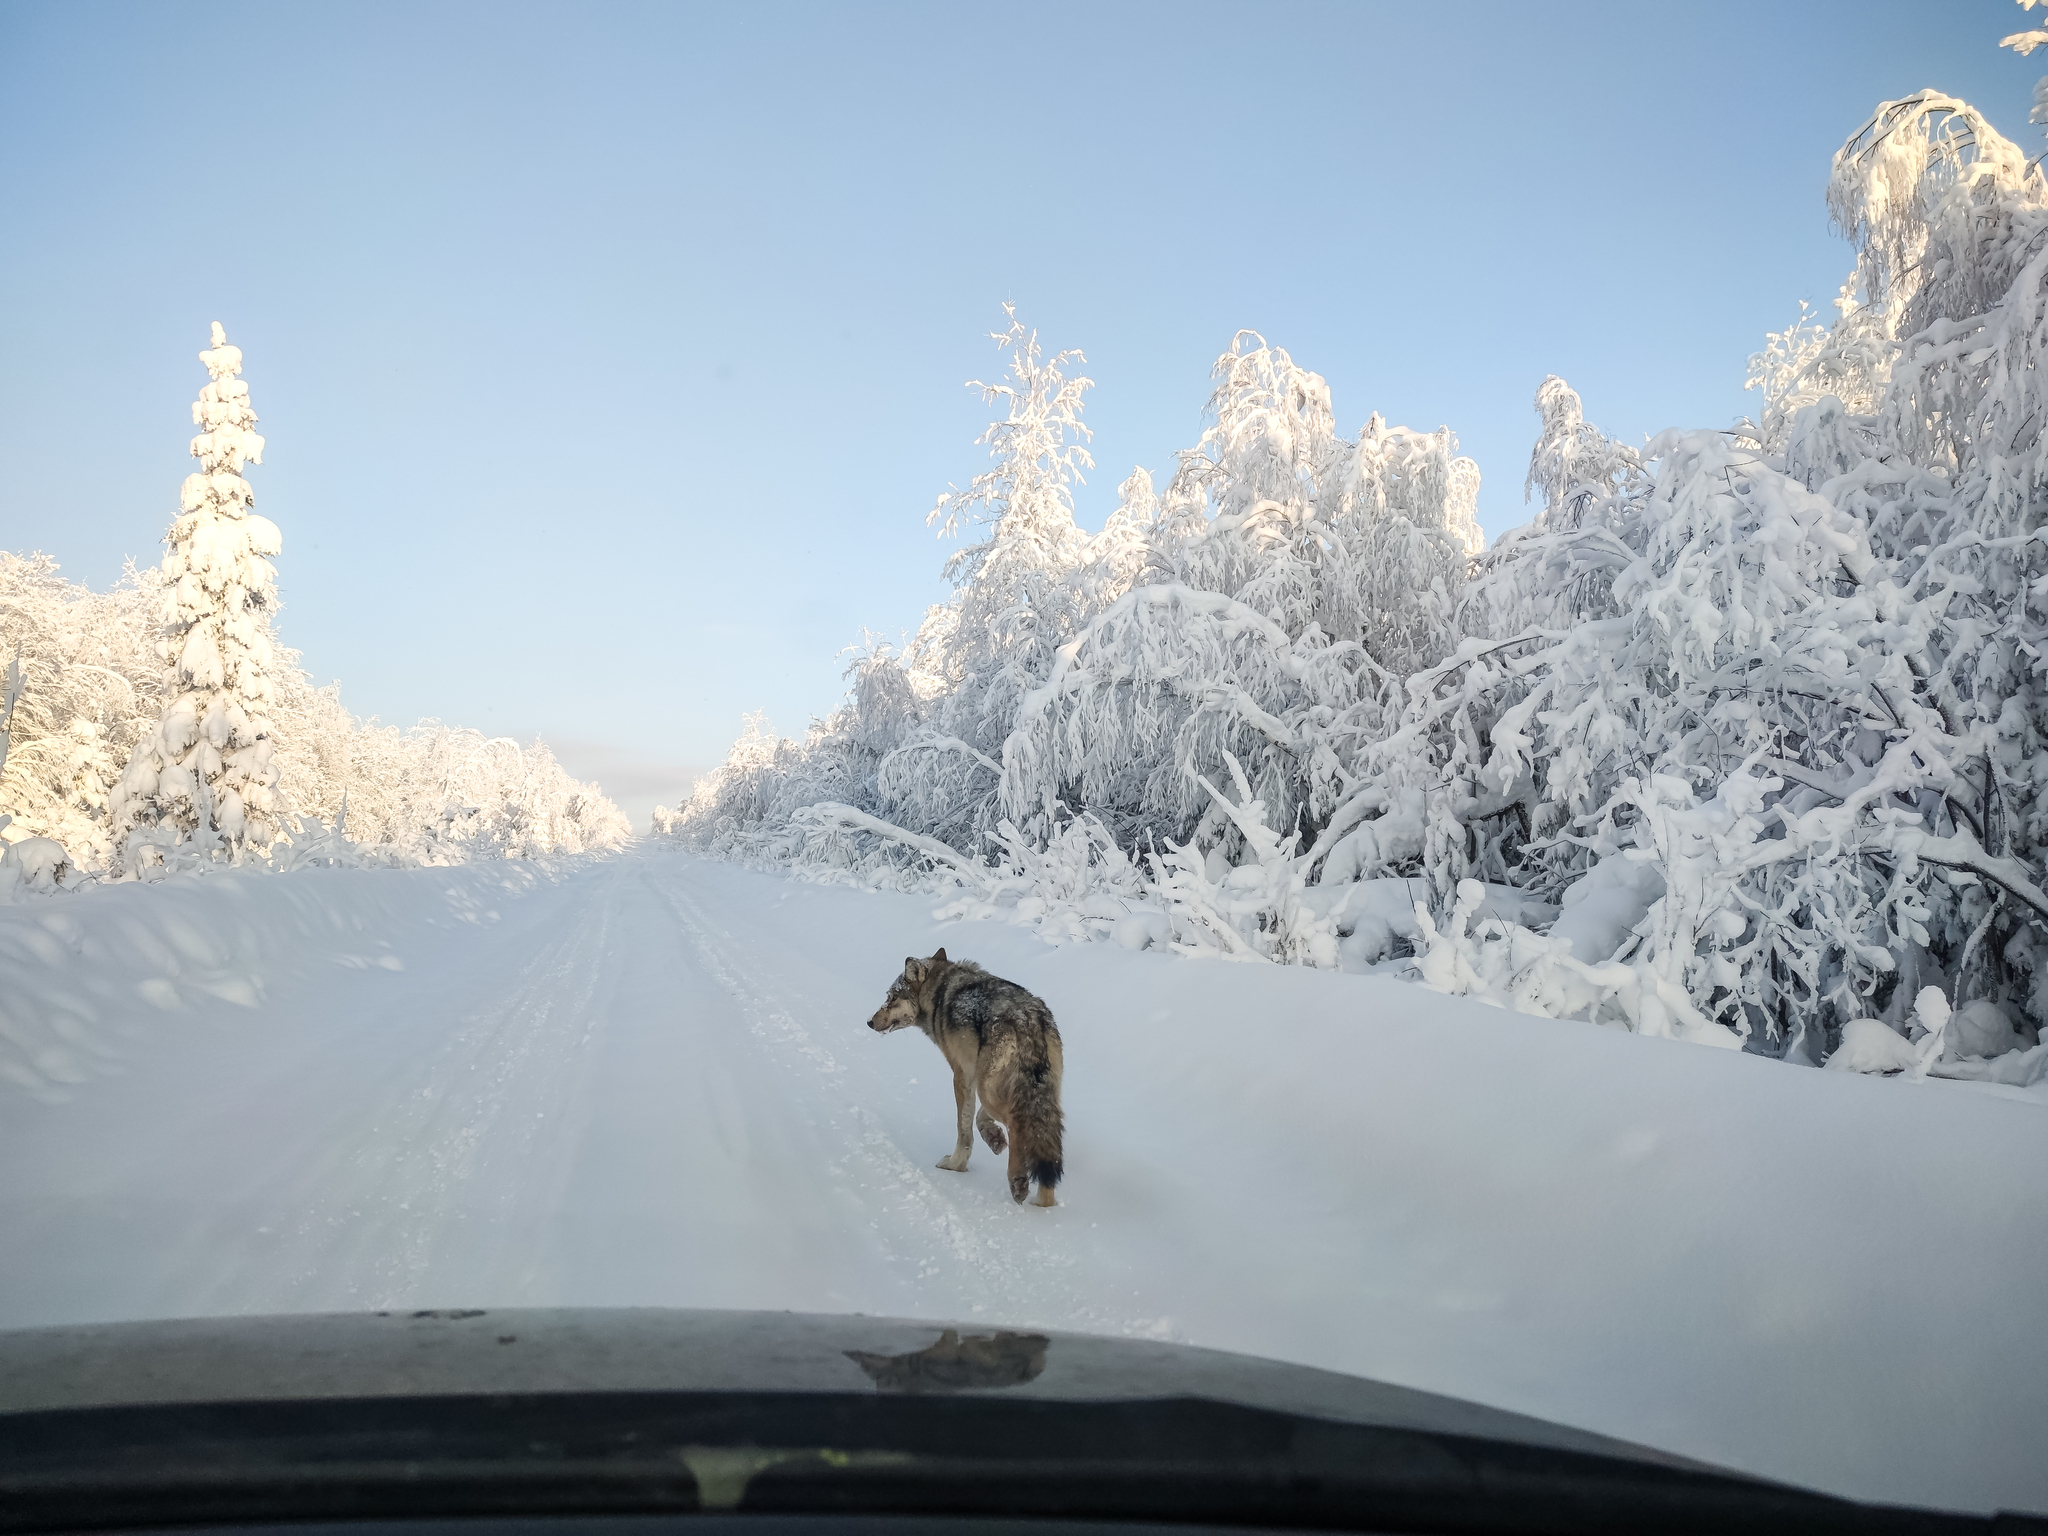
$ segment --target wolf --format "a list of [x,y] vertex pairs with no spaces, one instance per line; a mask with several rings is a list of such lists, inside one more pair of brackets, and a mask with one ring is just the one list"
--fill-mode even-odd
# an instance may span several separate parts
[[1024,1203],[1034,1178],[1039,1186],[1034,1203],[1045,1208],[1056,1204],[1053,1191],[1063,1175],[1061,1085],[1064,1058],[1061,1038],[1048,1005],[1024,988],[994,976],[973,962],[951,962],[942,947],[928,960],[910,956],[868,1026],[880,1034],[916,1025],[939,1047],[952,1067],[957,1123],[956,1150],[936,1165],[947,1171],[966,1171],[975,1127],[995,1154],[1009,1151],[1008,1179],[1013,1201]]

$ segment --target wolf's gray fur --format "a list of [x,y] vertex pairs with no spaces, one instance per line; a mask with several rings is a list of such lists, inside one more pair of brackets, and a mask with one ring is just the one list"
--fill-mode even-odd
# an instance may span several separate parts
[[937,1166],[950,1171],[966,1170],[976,1127],[994,1153],[1009,1151],[1008,1179],[1014,1201],[1023,1202],[1034,1178],[1038,1185],[1037,1205],[1055,1205],[1052,1191],[1062,1176],[1062,1115],[1059,1096],[1063,1065],[1062,1042],[1049,1007],[1025,988],[993,976],[973,962],[951,962],[942,948],[928,960],[910,956],[869,1025],[879,1033],[916,1025],[942,1050],[953,1069],[957,1125],[957,1148]]

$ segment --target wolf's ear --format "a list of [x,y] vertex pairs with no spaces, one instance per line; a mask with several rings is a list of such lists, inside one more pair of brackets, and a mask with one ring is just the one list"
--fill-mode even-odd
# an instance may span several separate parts
[[905,980],[914,984],[922,981],[926,973],[927,968],[925,962],[915,957],[906,957],[903,975]]
[[949,963],[947,957],[945,949],[941,947],[932,958],[932,964],[936,965],[941,964]]

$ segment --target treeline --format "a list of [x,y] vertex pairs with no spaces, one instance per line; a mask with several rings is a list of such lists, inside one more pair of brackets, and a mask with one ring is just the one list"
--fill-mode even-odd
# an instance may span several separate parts
[[834,877],[960,887],[959,910],[1016,916],[1052,933],[1321,965],[1395,965],[1431,984],[1524,1008],[1837,1066],[2031,1078],[2048,1058],[2036,1043],[2048,998],[2048,306],[2048,187],[2028,157],[1963,101],[1928,92],[1882,106],[1835,156],[1828,206],[1857,254],[1830,325],[1803,316],[1750,360],[1760,420],[1624,445],[1599,432],[1562,379],[1544,380],[1526,488],[1537,516],[1482,550],[1476,530],[1477,471],[1448,433],[1390,428],[1378,417],[1341,436],[1323,380],[1247,332],[1219,359],[1207,427],[1159,494],[1139,470],[1100,535],[1074,526],[1072,489],[1087,460],[1076,354],[1046,358],[1013,322],[988,474],[940,498],[933,519],[981,533],[948,564],[956,589],[900,651],[875,646],[856,662],[846,705],[796,740],[751,730],[663,828],[700,847]]
[[79,877],[149,878],[167,869],[219,863],[443,863],[481,857],[529,857],[620,846],[631,833],[624,817],[597,787],[572,780],[540,742],[527,745],[429,721],[404,729],[356,719],[341,703],[337,686],[317,687],[274,635],[276,526],[256,513],[242,469],[262,455],[238,351],[215,326],[212,346],[200,355],[211,376],[193,409],[199,470],[187,479],[161,566],[129,569],[110,591],[69,582],[45,554],[0,553],[0,658],[11,669],[0,726],[0,895],[21,885],[77,884]]

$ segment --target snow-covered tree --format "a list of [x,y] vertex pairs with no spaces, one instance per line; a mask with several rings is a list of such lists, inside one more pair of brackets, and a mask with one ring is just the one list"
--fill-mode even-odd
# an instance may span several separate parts
[[1081,592],[1081,611],[1085,619],[1092,619],[1143,579],[1162,508],[1150,472],[1135,466],[1131,475],[1118,487],[1119,502],[1101,532],[1087,542],[1084,561],[1078,579]]
[[393,860],[430,864],[462,863],[484,858],[537,858],[618,848],[632,836],[627,820],[597,786],[576,781],[561,768],[543,742],[527,744],[429,720],[405,729],[364,722],[350,734],[342,791],[352,840]]
[[1473,460],[1458,455],[1456,439],[1447,427],[1428,434],[1391,426],[1374,412],[1354,443],[1346,445],[1325,499],[1323,521],[1329,530],[1315,623],[1331,636],[1357,639],[1381,671],[1398,678],[1437,660],[1450,645],[1450,615],[1471,558],[1481,553],[1484,541],[1477,522],[1478,470]]
[[[1103,533],[1085,539],[1072,522],[1080,388],[1015,328],[1010,411],[990,431],[998,466],[966,493],[941,498],[941,516],[975,505],[994,530],[951,567],[961,591],[932,612],[902,656],[865,656],[849,703],[799,741],[744,738],[726,768],[671,820],[676,833],[738,852],[796,848],[822,857],[816,828],[792,844],[781,831],[806,806],[835,805],[859,815],[832,822],[831,858],[865,860],[842,845],[888,823],[966,854],[1043,867],[1041,849],[1097,847],[1095,827],[1128,853],[1159,839],[1194,839],[1201,854],[1264,845],[1230,795],[1241,778],[1276,825],[1311,830],[1358,788],[1347,769],[1386,727],[1403,665],[1447,649],[1452,602],[1477,543],[1477,472],[1446,430],[1417,434],[1373,417],[1356,442],[1334,433],[1325,383],[1248,331],[1217,362],[1208,430],[1181,463],[1163,501],[1142,469],[1128,478]],[[880,749],[869,789],[863,754]]]
[[317,688],[299,665],[299,652],[280,644],[276,649],[270,717],[274,725],[274,763],[278,771],[277,791],[295,820],[308,818],[331,823],[358,778],[353,767],[356,740],[362,727],[342,702],[339,682]]
[[[4,774],[6,763],[12,743],[12,725],[25,682],[18,653],[0,669],[0,774]],[[4,832],[13,819],[0,812],[0,832]]]
[[1449,928],[1437,938],[1442,975],[1460,968],[1544,1011],[1616,1010],[1635,1026],[1709,1035],[1721,1025],[1757,1046],[1816,1061],[1851,1023],[1874,1016],[1900,1032],[1922,1028],[1914,1001],[1934,981],[1956,1005],[1999,1013],[2030,1032],[2043,1014],[2035,959],[2048,910],[2037,786],[2048,776],[2038,658],[2048,633],[2035,531],[2048,511],[2035,356],[2044,333],[2043,190],[2038,173],[1967,104],[1927,92],[1882,107],[1837,155],[1829,203],[1859,255],[1834,327],[1774,338],[1752,369],[1767,395],[1766,424],[1752,434],[1665,434],[1643,451],[1643,476],[1609,476],[1579,497],[1569,536],[1543,523],[1501,541],[1466,600],[1499,622],[1420,685],[1388,766],[1415,761],[1428,734],[1440,772],[1517,799],[1530,829],[1488,855],[1468,838],[1432,837],[1425,859],[1443,892],[1474,872],[1538,886],[1568,903],[1547,949],[1509,933],[1476,942]]
[[[1482,582],[1510,592],[1564,588],[1588,605],[1574,614],[1549,597],[1528,627],[1466,639],[1457,656],[1413,680],[1409,716],[1382,749],[1388,776],[1421,770],[1435,781],[1424,861],[1445,901],[1464,879],[1512,882],[1556,899],[1608,860],[1657,875],[1657,889],[1627,882],[1668,926],[1636,952],[1645,1007],[1688,998],[1692,1027],[1710,1018],[1773,1035],[1822,1004],[1857,1012],[1879,987],[1872,961],[1898,898],[1855,852],[1858,842],[1889,858],[1882,814],[1860,831],[1821,815],[1793,827],[1771,809],[1802,810],[1803,786],[1844,783],[1841,764],[1855,760],[1879,778],[1908,771],[1884,747],[1886,729],[1910,730],[1918,715],[1897,716],[1911,681],[1851,574],[1872,568],[1862,525],[1724,433],[1668,434],[1643,452],[1653,472],[1641,490],[1596,500],[1575,529],[1505,541]],[[1697,836],[1726,867],[1706,883],[1681,884]],[[1617,956],[1579,953],[1590,964]]]
[[211,346],[199,355],[210,376],[193,407],[193,423],[201,428],[190,449],[201,468],[185,480],[163,567],[161,656],[167,664],[164,710],[154,730],[138,745],[115,790],[112,812],[119,857],[128,873],[140,872],[176,846],[237,861],[275,839],[283,816],[271,726],[275,572],[268,559],[282,543],[275,523],[255,513],[244,466],[261,462],[263,443],[241,371],[242,355],[214,322]]
[[1877,410],[1898,349],[1880,310],[1860,302],[1854,292],[1859,276],[1852,272],[1833,302],[1838,317],[1830,327],[1819,324],[1803,301],[1797,318],[1785,331],[1767,334],[1765,347],[1751,357],[1744,387],[1758,389],[1763,397],[1762,423],[1756,434],[1759,445],[1772,454],[1787,452],[1799,413],[1832,397],[1839,411],[1864,422]]
[[60,842],[84,868],[103,867],[111,848],[110,802],[114,783],[141,735],[154,728],[161,706],[162,664],[156,653],[157,571],[129,569],[112,591],[98,593],[64,579],[48,556],[0,553],[0,653],[20,656],[26,684],[14,716],[12,753],[0,778],[0,809],[14,816],[17,826]]
[[1367,746],[1385,732],[1405,673],[1449,649],[1451,609],[1479,537],[1475,515],[1478,475],[1447,429],[1421,434],[1372,416],[1355,441],[1337,435],[1326,382],[1254,332],[1241,332],[1214,367],[1209,429],[1181,461],[1154,525],[1142,581],[1097,613],[1066,649],[1044,687],[1027,696],[1004,754],[1003,812],[1028,828],[1051,829],[1059,804],[1100,816],[1128,847],[1154,836],[1240,851],[1245,835],[1221,798],[1240,773],[1274,828],[1316,834],[1360,786],[1352,771]]
[[992,832],[998,758],[1022,697],[1043,682],[1058,650],[1081,623],[1085,597],[1081,574],[1089,543],[1074,521],[1074,490],[1092,466],[1082,414],[1089,379],[1068,372],[1085,358],[1076,350],[1045,357],[1037,339],[1005,304],[1010,327],[992,338],[1009,356],[1008,376],[1000,382],[969,384],[1005,411],[979,438],[993,464],[964,489],[942,493],[928,517],[944,535],[979,527],[985,535],[951,555],[944,570],[957,589],[947,612],[929,617],[911,654],[914,666],[933,686],[933,705],[920,728],[892,750],[878,772],[882,803],[905,808],[955,846],[970,847]]

